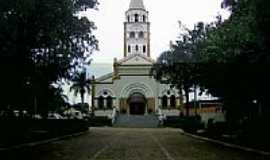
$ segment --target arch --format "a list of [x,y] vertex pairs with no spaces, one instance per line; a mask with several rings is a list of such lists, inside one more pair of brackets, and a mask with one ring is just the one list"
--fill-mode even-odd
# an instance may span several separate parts
[[165,94],[162,98],[162,108],[167,108],[168,106],[168,98]]
[[146,17],[147,16],[143,15],[143,22],[146,22]]
[[103,96],[99,96],[98,101],[98,108],[103,109],[104,107],[104,97]]
[[175,108],[176,106],[176,99],[175,95],[172,95],[170,98],[170,107]]
[[131,95],[130,96],[127,101],[128,105],[129,103],[129,108],[130,114],[141,115],[145,114],[147,101],[144,95],[138,92],[136,92]]
[[[177,95],[177,90],[173,89],[164,89],[163,91],[162,89],[162,93],[161,91],[159,95],[161,96],[166,95],[169,97],[172,95],[173,95],[177,96],[178,94]],[[171,94],[168,94],[168,90],[169,92]]]
[[139,22],[139,15],[137,14],[134,15],[135,22]]
[[132,52],[131,51],[131,47],[132,46],[128,45],[128,53]]
[[[99,96],[108,97],[109,96],[114,97],[115,95],[115,94],[112,89],[106,88],[105,88],[101,90],[97,93],[98,98]],[[103,94],[106,92],[107,92],[107,94]]]
[[146,45],[143,45],[143,53],[146,53]]
[[131,38],[135,38],[135,32],[132,31],[132,33],[131,31],[129,37]]
[[136,102],[141,103],[145,103],[146,101],[145,95],[141,94],[143,93],[137,92],[135,92],[131,94],[130,95],[127,101],[129,102],[127,103],[132,103]]
[[139,38],[144,38],[144,33],[145,32],[141,31],[139,33]]
[[124,87],[122,89],[120,93],[120,97],[123,98],[127,98],[131,96],[132,94],[136,93],[140,93],[144,95],[146,97],[154,97],[154,94],[151,88],[151,86],[150,88],[147,84],[140,82],[135,82],[137,83],[132,83],[128,84]]
[[136,52],[137,51],[139,51],[139,46],[137,44],[135,47]]
[[113,107],[113,98],[110,96],[107,97],[106,105],[108,109],[112,109]]

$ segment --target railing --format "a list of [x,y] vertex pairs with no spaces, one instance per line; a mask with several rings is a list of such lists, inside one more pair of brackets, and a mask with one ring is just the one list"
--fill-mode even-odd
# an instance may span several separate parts
[[113,108],[113,111],[111,116],[112,120],[112,124],[115,124],[117,116],[117,109],[115,108]]
[[163,114],[161,109],[159,108],[158,107],[157,114],[159,122],[159,125],[163,125],[164,124],[164,120],[166,120],[166,115]]

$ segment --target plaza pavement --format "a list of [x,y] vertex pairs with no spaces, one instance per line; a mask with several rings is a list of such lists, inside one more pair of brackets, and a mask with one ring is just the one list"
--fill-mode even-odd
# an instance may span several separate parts
[[270,157],[256,155],[256,154],[233,149],[194,139],[187,136],[181,135],[177,129],[161,128],[146,129],[114,128],[91,128],[89,132],[80,136],[33,147],[26,147],[10,151],[0,152],[0,159],[3,160],[76,160],[269,160]]

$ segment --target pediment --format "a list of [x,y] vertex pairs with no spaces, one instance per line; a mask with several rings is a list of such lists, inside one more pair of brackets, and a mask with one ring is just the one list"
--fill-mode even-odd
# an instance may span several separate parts
[[135,55],[131,55],[119,61],[119,64],[124,65],[153,65],[154,62],[155,61],[150,58],[143,55],[137,54],[133,54]]

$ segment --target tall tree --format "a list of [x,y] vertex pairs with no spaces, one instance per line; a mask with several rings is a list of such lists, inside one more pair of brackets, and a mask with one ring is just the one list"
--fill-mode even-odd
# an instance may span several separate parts
[[228,19],[221,23],[218,23],[208,35],[204,45],[201,51],[201,57],[203,62],[209,64],[205,69],[209,72],[203,72],[202,84],[213,94],[224,99],[228,117],[237,120],[247,117],[251,118],[255,116],[262,107],[265,114],[269,113],[269,109],[267,109],[269,96],[267,93],[270,88],[269,82],[270,79],[264,75],[268,75],[268,68],[270,68],[269,39],[269,30],[265,27],[270,25],[269,17],[270,2],[263,0],[254,1],[252,0],[224,0],[223,7],[227,8],[231,11],[231,15]]
[[[29,99],[28,95],[35,94],[38,100],[38,105],[46,110],[48,103],[48,99],[49,89],[53,83],[62,78],[71,78],[71,74],[79,64],[87,63],[91,54],[97,47],[98,42],[92,31],[96,28],[93,22],[89,21],[86,17],[80,16],[79,13],[88,9],[97,8],[97,0],[16,0],[8,1],[0,0],[0,72],[3,75],[0,80],[0,87],[4,93],[1,100],[2,106],[20,106],[26,103],[25,100]],[[26,91],[35,92],[30,94],[25,94]]]
[[91,87],[90,87],[92,83],[92,80],[87,77],[87,73],[85,69],[81,72],[79,72],[75,74],[71,80],[72,82],[72,84],[70,88],[70,91],[74,91],[74,95],[77,96],[79,92],[81,98],[81,102],[83,106],[85,102],[84,99],[85,93],[86,93],[90,94],[91,90]]
[[199,70],[200,54],[198,50],[201,47],[206,35],[206,28],[210,28],[204,25],[204,23],[200,23],[196,24],[192,30],[185,28],[180,22],[180,28],[181,32],[179,38],[174,45],[171,46],[171,50],[166,52],[162,53],[157,62],[153,68],[154,77],[159,80],[165,79],[169,83],[177,87],[179,91],[181,98],[184,90],[186,102],[187,105],[185,107],[187,116],[189,116],[189,106],[188,104],[190,100],[189,95],[191,88],[195,88],[199,84],[198,80],[199,76]]

